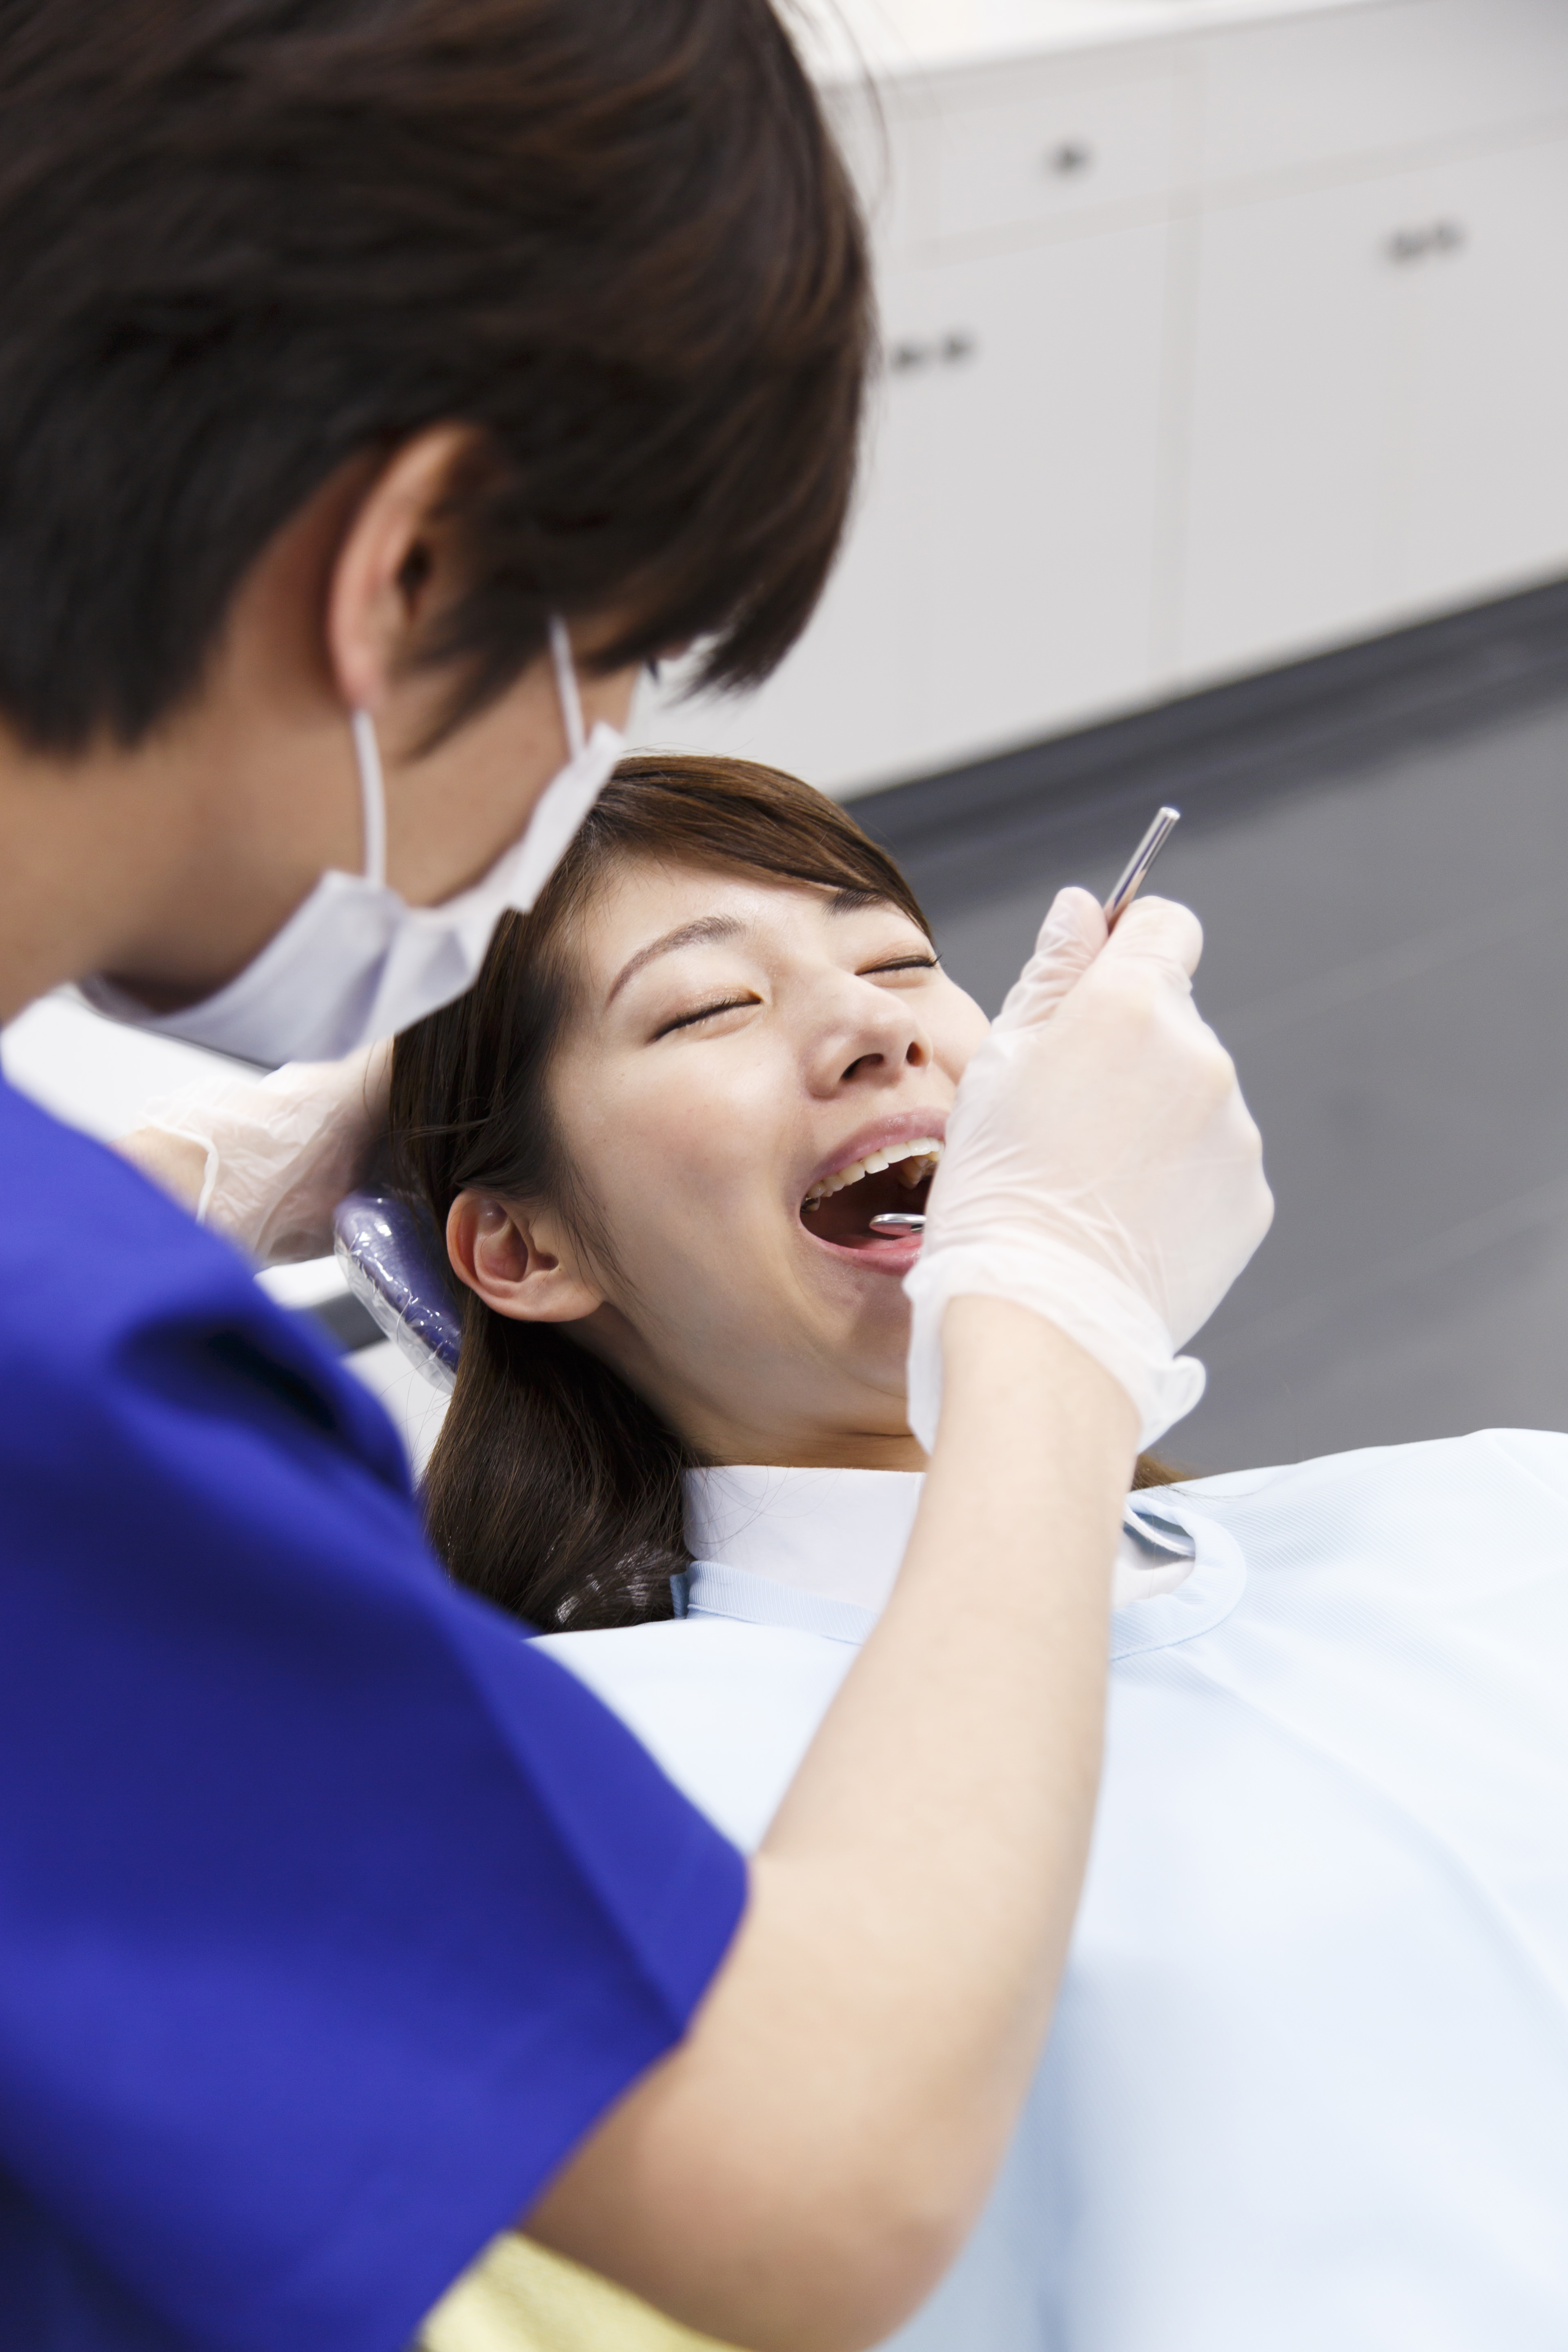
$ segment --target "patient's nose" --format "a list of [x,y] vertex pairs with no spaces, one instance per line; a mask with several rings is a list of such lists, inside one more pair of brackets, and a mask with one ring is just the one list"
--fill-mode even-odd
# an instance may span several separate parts
[[885,990],[854,979],[852,997],[834,1010],[824,1028],[816,1055],[815,1083],[831,1092],[851,1086],[895,1085],[906,1071],[925,1069],[932,1059],[931,1045],[910,1003]]
[[901,1066],[923,1068],[930,1060],[929,1050],[921,1039],[910,1039],[901,1058],[880,1052],[867,1052],[857,1056],[843,1072],[843,1081],[848,1082],[868,1075],[878,1069]]

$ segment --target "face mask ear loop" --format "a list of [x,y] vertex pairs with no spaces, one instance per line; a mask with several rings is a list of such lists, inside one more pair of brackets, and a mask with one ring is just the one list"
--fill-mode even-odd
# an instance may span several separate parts
[[579,689],[569,635],[560,615],[552,615],[549,624],[549,635],[562,718],[570,758],[574,761],[584,748],[585,737]]
[[384,784],[377,739],[371,715],[363,709],[354,709],[350,719],[361,786],[364,878],[378,887],[384,884],[386,861],[386,819]]

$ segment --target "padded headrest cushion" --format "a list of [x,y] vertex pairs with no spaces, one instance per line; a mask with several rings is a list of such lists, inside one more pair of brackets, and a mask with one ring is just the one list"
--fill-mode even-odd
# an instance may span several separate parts
[[462,1324],[450,1296],[436,1234],[427,1217],[397,1194],[360,1192],[346,1195],[334,1213],[335,1256],[347,1286],[400,1351],[432,1383],[447,1392],[453,1388],[459,1353]]

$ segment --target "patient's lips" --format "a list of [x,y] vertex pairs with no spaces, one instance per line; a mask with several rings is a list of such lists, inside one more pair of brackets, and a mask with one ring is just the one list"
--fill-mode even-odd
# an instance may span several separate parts
[[812,1237],[834,1253],[854,1260],[862,1270],[901,1276],[915,1261],[921,1246],[924,1208],[931,1180],[943,1150],[939,1122],[922,1127],[906,1114],[900,1123],[917,1131],[859,1140],[850,1156],[812,1183],[801,1205],[800,1221]]

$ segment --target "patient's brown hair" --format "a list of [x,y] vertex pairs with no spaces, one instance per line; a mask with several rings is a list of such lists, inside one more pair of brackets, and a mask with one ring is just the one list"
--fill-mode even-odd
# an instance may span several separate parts
[[[401,1181],[427,1209],[439,1234],[454,1199],[467,1188],[554,1207],[601,1257],[613,1261],[613,1244],[565,1152],[549,1099],[550,1066],[573,1003],[573,924],[612,868],[637,858],[756,872],[891,902],[930,936],[931,927],[903,875],[840,807],[797,780],[770,768],[725,758],[645,755],[624,760],[534,909],[503,919],[473,989],[397,1039],[390,1114]],[[502,1318],[453,1278],[464,1321],[457,1389],[426,1477],[425,1500],[432,1539],[456,1579],[544,1630],[609,1626],[672,1615],[671,1576],[689,1564],[682,1529],[682,1474],[694,1458],[642,1399],[561,1326]],[[1165,1473],[1147,1463],[1138,1483],[1158,1483]]]

